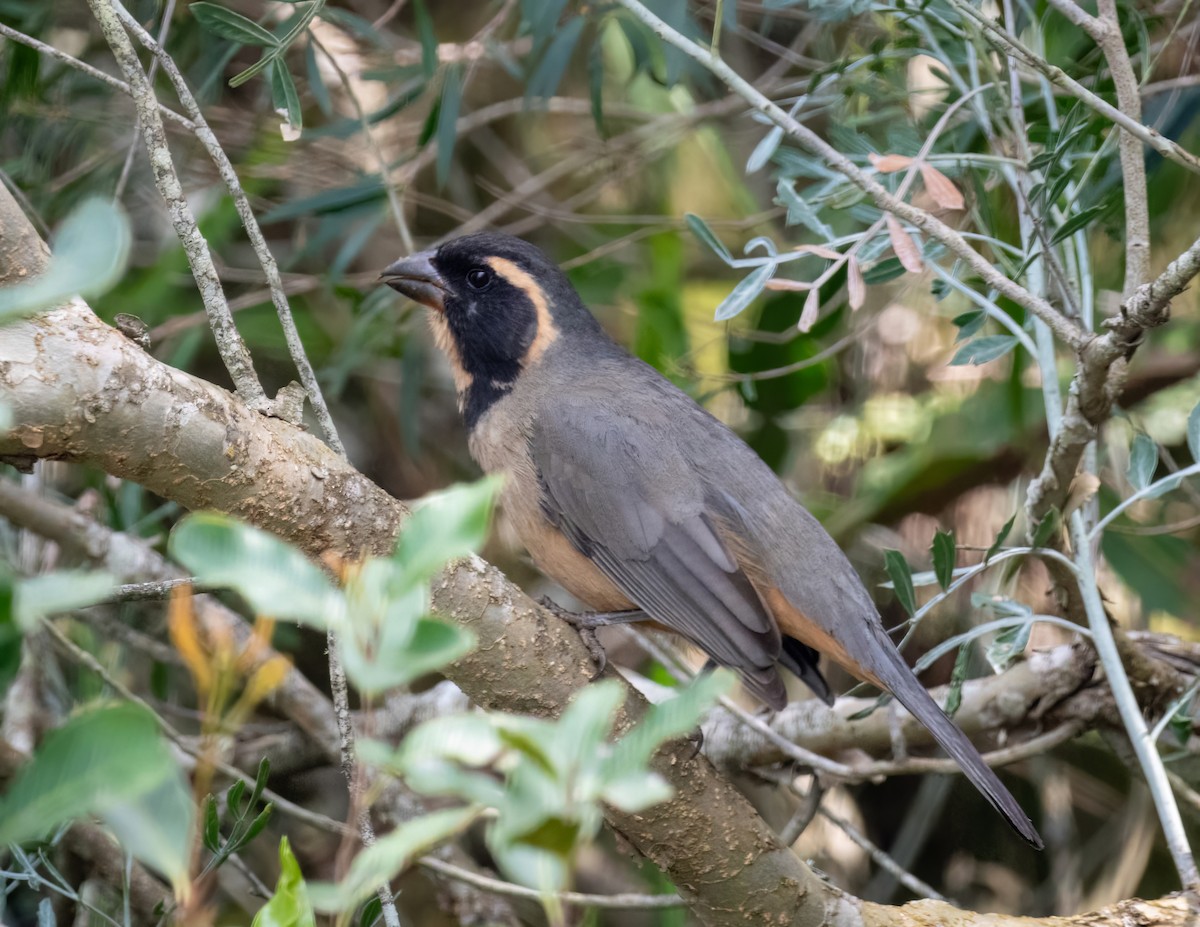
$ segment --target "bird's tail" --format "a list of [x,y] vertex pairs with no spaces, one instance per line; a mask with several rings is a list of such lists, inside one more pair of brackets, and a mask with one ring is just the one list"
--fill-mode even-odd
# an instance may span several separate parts
[[917,680],[889,640],[882,652],[878,665],[872,668],[874,673],[899,702],[929,730],[944,750],[959,766],[967,777],[1019,835],[1035,848],[1042,849],[1044,844],[1029,817],[992,770],[985,763],[976,748],[958,726],[947,716],[928,692]]

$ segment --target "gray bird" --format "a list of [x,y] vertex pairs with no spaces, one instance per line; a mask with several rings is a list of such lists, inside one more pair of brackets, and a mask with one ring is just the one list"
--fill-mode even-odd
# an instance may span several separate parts
[[1039,849],[1043,843],[1026,814],[966,737],[921,686],[885,631],[871,598],[841,550],[813,516],[792,498],[773,472],[741,439],[648,365],[632,357],[606,335],[564,275],[538,248],[510,236],[483,232],[449,241],[437,248],[401,259],[384,270],[381,280],[429,309],[437,345],[448,356],[473,457],[486,472],[507,474],[500,504],[538,567],[602,616],[593,622],[649,619],[690,641],[740,676],[747,689],[774,710],[787,703],[779,664],[793,673],[829,704],[833,697],[817,663],[824,653],[858,678],[890,692],[924,724],[977,788],[1024,839]]

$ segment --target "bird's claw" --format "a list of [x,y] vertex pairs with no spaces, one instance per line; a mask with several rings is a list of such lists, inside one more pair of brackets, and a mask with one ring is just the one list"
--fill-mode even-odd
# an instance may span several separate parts
[[540,605],[568,624],[575,628],[596,669],[588,681],[594,681],[602,675],[607,665],[607,656],[597,637],[595,629],[599,624],[590,620],[592,616],[585,613],[581,614],[567,610],[545,595],[538,599]]

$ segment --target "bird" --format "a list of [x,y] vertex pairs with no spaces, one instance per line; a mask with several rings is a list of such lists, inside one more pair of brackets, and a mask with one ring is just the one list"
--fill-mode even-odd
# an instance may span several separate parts
[[739,675],[746,689],[774,711],[788,703],[780,666],[797,676],[829,705],[834,697],[818,666],[823,653],[855,677],[892,694],[926,728],[1018,835],[1040,850],[1043,843],[1030,819],[971,743],[916,678],[890,638],[868,591],[836,542],[741,438],[649,365],[630,355],[605,332],[562,271],[537,247],[513,236],[483,231],[445,241],[435,248],[403,257],[383,270],[379,281],[427,308],[435,342],[448,359],[473,458],[485,472],[505,474],[499,505],[538,568],[590,608],[596,624],[647,619],[676,633]]

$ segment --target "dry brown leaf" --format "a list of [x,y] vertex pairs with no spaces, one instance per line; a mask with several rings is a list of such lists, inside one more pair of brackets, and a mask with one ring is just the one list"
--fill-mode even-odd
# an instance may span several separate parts
[[841,254],[833,249],[818,245],[812,244],[802,244],[794,248],[794,251],[802,253],[810,253],[820,257],[832,260],[837,260],[841,258]]
[[878,155],[872,152],[868,154],[868,159],[878,172],[886,174],[906,169],[914,162],[914,158],[897,154],[890,154]]
[[1101,482],[1096,475],[1085,471],[1077,474],[1070,485],[1067,499],[1063,507],[1063,520],[1067,519],[1073,512],[1098,492]]
[[917,244],[910,234],[906,232],[898,219],[891,212],[884,212],[889,236],[894,252],[906,270],[913,273],[919,273],[923,271],[924,267],[920,250]]
[[945,175],[933,166],[922,163],[919,168],[926,189],[930,196],[941,209],[960,210],[964,208],[964,199],[962,194],[954,183]]
[[809,332],[818,319],[820,306],[819,289],[815,287],[809,290],[798,325],[799,331],[803,333]]
[[766,283],[764,288],[768,290],[779,291],[809,291],[813,286],[810,282],[793,280],[781,278],[775,278],[770,280]]
[[866,296],[866,287],[861,268],[858,261],[853,255],[848,258],[847,283],[849,304],[852,311],[859,309],[864,304]]

